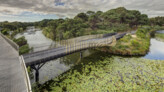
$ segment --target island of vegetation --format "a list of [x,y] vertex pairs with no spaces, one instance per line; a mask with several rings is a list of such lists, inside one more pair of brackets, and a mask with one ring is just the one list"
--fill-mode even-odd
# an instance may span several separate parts
[[[134,56],[139,56],[147,54],[148,50],[149,52],[150,41],[151,35],[154,34],[154,31],[160,30],[164,29],[163,27],[157,26],[153,27],[147,26],[142,26],[144,27],[139,27],[136,32],[136,33],[132,35],[130,34],[129,34],[125,36],[119,40],[117,42],[115,46],[110,47],[106,47],[100,50],[108,52],[112,54],[119,55]],[[157,35],[161,37],[161,34],[156,34],[157,37]]]

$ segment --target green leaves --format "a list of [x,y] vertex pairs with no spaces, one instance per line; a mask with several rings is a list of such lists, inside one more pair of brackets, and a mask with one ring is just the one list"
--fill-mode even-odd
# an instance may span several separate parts
[[13,41],[21,47],[22,46],[27,44],[27,41],[24,36],[22,37],[21,37],[17,39],[13,38],[15,39]]

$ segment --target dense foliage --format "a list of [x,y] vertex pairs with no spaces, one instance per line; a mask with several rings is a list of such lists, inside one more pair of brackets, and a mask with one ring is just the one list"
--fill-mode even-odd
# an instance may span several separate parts
[[149,21],[148,16],[144,14],[141,14],[139,11],[135,10],[128,10],[123,7],[118,7],[120,8],[113,9],[105,12],[99,11],[95,12],[93,11],[89,11],[85,13],[80,13],[72,19],[67,19],[69,18],[64,19],[46,20],[44,20],[40,22],[35,23],[35,26],[41,27],[43,30],[43,34],[48,37],[54,40],[59,40],[66,39],[70,38],[84,35],[89,34],[98,34],[103,33],[118,32],[127,31],[137,27],[139,25],[147,25]]
[[12,38],[18,33],[23,32],[26,28],[26,27],[34,25],[32,24],[34,23],[29,23],[15,22],[10,22],[6,21],[4,22],[0,22],[0,28],[2,32],[4,35],[8,35],[8,37]]
[[150,18],[150,23],[151,25],[155,25],[164,26],[164,17],[156,17],[154,18]]

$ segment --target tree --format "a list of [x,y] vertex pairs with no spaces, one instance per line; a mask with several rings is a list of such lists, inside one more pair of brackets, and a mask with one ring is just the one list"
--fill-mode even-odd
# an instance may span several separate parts
[[147,25],[149,21],[148,16],[146,14],[142,14],[140,17],[139,24],[142,25]]
[[93,11],[88,11],[85,13],[89,16],[91,16],[95,14],[95,12]]
[[79,13],[76,17],[75,15],[75,19],[79,18],[83,20],[84,22],[87,21],[88,21],[88,16],[84,13]]

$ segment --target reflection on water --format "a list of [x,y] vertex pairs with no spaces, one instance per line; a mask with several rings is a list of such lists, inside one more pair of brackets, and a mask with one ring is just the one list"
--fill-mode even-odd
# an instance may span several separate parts
[[159,30],[161,31],[157,31],[155,32],[160,33],[164,34],[164,30]]
[[[80,58],[80,52],[77,52],[79,53],[75,53],[61,58],[55,60],[51,60],[51,61],[46,63],[39,71],[40,75],[39,76],[40,83],[43,83],[49,80],[54,78],[55,77],[56,77],[61,74],[67,70],[71,68],[71,66],[72,66],[79,63],[81,61]],[[30,47],[33,47],[33,50],[34,52],[37,51],[45,50],[55,46],[56,45],[55,42],[50,39],[47,38],[43,35],[41,30],[28,28],[26,32],[22,33],[19,34],[14,37],[17,38],[18,38],[22,36],[26,36],[25,37],[27,40]],[[83,53],[83,57],[87,56],[94,52],[95,51],[89,50],[87,50],[82,52]],[[34,83],[35,76],[34,77],[34,79],[31,79],[31,83]],[[34,70],[33,75],[36,75]],[[33,31],[34,30],[36,31]]]
[[164,60],[164,42],[156,40],[155,38],[152,38],[151,41],[150,51],[144,58],[158,60]]

